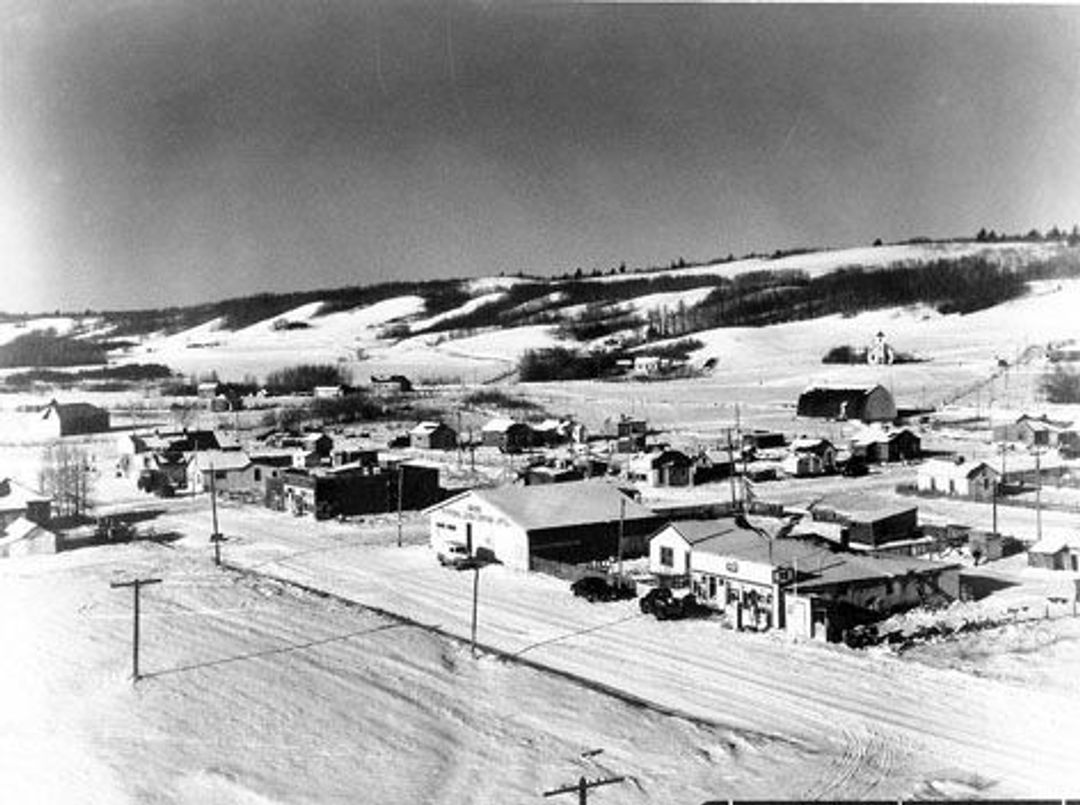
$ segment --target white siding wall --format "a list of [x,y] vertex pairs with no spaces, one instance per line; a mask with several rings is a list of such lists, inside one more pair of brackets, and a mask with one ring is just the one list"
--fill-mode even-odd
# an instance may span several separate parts
[[[651,539],[649,545],[649,569],[651,573],[661,575],[686,575],[689,571],[687,559],[690,546],[674,527],[668,526]],[[671,565],[666,565],[661,562],[662,549],[670,549],[672,560]]]
[[508,520],[503,514],[474,495],[470,494],[458,500],[447,503],[430,513],[430,538],[432,547],[438,550],[447,540],[467,543],[471,532],[472,550],[474,554],[481,548],[491,551],[500,562],[509,567],[521,570],[529,570],[529,546],[526,532],[522,528]]

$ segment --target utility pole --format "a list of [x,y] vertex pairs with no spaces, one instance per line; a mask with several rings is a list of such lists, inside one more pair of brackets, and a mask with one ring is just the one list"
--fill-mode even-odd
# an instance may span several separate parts
[[403,527],[402,520],[404,466],[398,463],[397,472],[397,546],[402,548],[402,529]]
[[473,567],[474,573],[473,593],[472,602],[471,637],[471,650],[474,657],[476,653],[477,619],[478,606],[479,566],[478,564]]
[[731,436],[731,428],[727,428],[727,445],[730,465],[729,480],[732,509],[733,513],[737,508],[736,487],[735,475],[736,473],[736,464],[733,444]]
[[215,564],[219,568],[221,564],[220,545],[223,538],[218,528],[218,523],[216,503],[216,490],[215,475],[213,463],[210,464],[210,489],[212,508],[212,533],[210,539],[214,546]]
[[624,535],[625,505],[626,501],[625,496],[620,495],[620,514],[618,528],[617,563],[617,571],[620,578],[622,577],[623,569],[623,547]]
[[1042,537],[1041,497],[1042,484],[1040,463],[1041,451],[1036,448],[1035,455],[1036,487],[1036,531],[1037,541],[1041,541]]
[[587,805],[587,793],[589,789],[624,781],[626,778],[622,776],[589,781],[582,775],[577,783],[560,788],[544,792],[543,795],[545,798],[568,793],[578,793],[578,799],[579,805]]
[[139,681],[140,677],[139,664],[139,656],[140,590],[142,586],[161,583],[161,578],[143,578],[125,582],[110,582],[110,588],[131,587],[133,590],[133,608],[132,677],[133,683]]

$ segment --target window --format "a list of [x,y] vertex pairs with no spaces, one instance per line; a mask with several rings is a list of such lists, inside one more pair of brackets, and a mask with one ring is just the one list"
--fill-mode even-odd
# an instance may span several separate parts
[[214,476],[215,480],[226,480],[228,474],[224,471],[215,471]]
[[259,483],[262,479],[261,474],[261,468],[254,468],[254,481]]
[[660,564],[665,567],[673,567],[673,549],[670,547],[660,547]]

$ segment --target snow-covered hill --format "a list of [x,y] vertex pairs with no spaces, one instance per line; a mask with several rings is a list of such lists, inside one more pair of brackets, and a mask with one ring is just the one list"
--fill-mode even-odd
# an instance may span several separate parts
[[[184,374],[214,371],[223,379],[261,378],[273,370],[302,362],[335,363],[350,371],[355,382],[366,382],[370,374],[400,372],[421,380],[475,382],[506,375],[526,350],[562,345],[574,348],[599,345],[605,338],[585,344],[566,339],[558,326],[587,311],[617,313],[631,322],[630,330],[606,333],[606,337],[640,337],[645,323],[663,321],[700,305],[721,282],[764,272],[798,272],[811,279],[856,266],[868,271],[905,266],[925,266],[944,259],[979,258],[996,267],[1019,268],[1054,258],[1076,259],[1076,251],[1062,244],[957,242],[896,245],[814,252],[771,259],[753,258],[708,265],[581,278],[577,283],[514,277],[485,277],[457,283],[453,304],[430,310],[431,301],[418,292],[324,314],[324,304],[337,301],[332,294],[233,329],[225,313],[172,332],[158,331],[120,337],[135,344],[111,351],[110,360],[120,363],[162,363]],[[1071,319],[1080,295],[1076,280],[1030,282],[1028,296],[968,315],[943,315],[926,305],[874,310],[851,316],[830,315],[757,327],[725,327],[688,333],[705,344],[693,357],[701,363],[713,358],[720,373],[753,371],[771,379],[796,373],[802,380],[827,379],[831,372],[820,361],[824,353],[836,345],[865,346],[877,331],[883,331],[895,348],[928,359],[936,368],[960,362],[984,367],[1019,354],[1027,345],[1073,339],[1080,331]],[[116,324],[107,317],[53,317],[0,324],[0,345],[27,331],[51,327],[60,332],[110,337]]]

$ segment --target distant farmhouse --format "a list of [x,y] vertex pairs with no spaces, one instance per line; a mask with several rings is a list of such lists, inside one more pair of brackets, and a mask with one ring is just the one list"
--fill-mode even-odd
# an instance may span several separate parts
[[797,407],[797,415],[801,417],[841,420],[857,420],[865,422],[891,422],[897,418],[897,410],[894,399],[887,389],[880,385],[860,388],[822,386],[809,388],[800,395]]
[[41,411],[39,419],[34,423],[34,434],[42,438],[55,438],[65,436],[107,432],[110,427],[110,418],[107,410],[85,403],[59,403],[54,399]]
[[411,393],[413,390],[413,386],[410,380],[405,376],[397,374],[393,375],[380,376],[374,375],[370,376],[370,380],[373,393],[379,396],[393,396],[398,394]]

